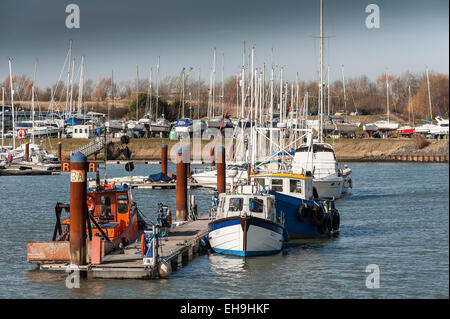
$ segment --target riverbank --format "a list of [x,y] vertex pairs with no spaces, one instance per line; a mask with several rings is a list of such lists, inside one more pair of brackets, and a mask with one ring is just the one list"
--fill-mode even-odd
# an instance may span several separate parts
[[[325,141],[333,146],[337,159],[341,161],[385,161],[397,155],[426,156],[434,156],[449,155],[449,140],[427,140],[428,144],[420,149],[416,149],[413,138],[366,139],[332,139]],[[161,144],[167,144],[170,152],[180,141],[171,141],[166,138],[162,139],[158,138],[141,138],[139,139],[131,139],[127,146],[131,151],[131,160],[160,160]],[[56,153],[58,148],[58,142],[62,143],[62,155],[66,158],[70,158],[70,151],[89,142],[88,139],[51,139],[42,139],[42,146],[50,152]],[[202,143],[202,150],[212,144],[212,140],[204,140]],[[113,146],[116,150],[124,147],[117,138]],[[201,156],[191,148],[192,156],[197,159]],[[103,152],[97,155],[96,159],[103,159]],[[125,159],[122,154],[116,159]],[[40,139],[35,141],[37,144],[41,143]]]

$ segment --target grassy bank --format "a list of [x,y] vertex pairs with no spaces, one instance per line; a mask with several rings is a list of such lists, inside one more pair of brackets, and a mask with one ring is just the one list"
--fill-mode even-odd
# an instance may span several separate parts
[[[448,140],[427,140],[428,144],[420,149],[416,149],[413,138],[393,138],[391,139],[330,139],[325,141],[333,146],[336,156],[340,160],[355,161],[364,160],[372,160],[392,155],[443,155],[449,153],[449,144]],[[149,139],[145,138],[139,139],[131,139],[127,146],[131,151],[133,160],[160,160],[161,144],[167,144],[169,151],[175,152],[177,148],[176,144],[180,145],[178,141],[170,141],[167,139],[153,138]],[[65,158],[69,158],[72,150],[89,142],[89,139],[50,139],[36,140],[35,143],[40,144],[50,152],[56,153],[58,148],[58,142],[62,143],[62,153]],[[202,149],[204,153],[207,145],[211,146],[212,141],[202,141]],[[115,149],[124,147],[117,138],[114,145]],[[199,158],[199,154],[195,153],[191,146],[191,153],[195,158]],[[103,159],[103,151],[96,158]],[[118,159],[125,159],[121,154]],[[8,139],[6,145],[12,142]],[[16,145],[20,145],[19,140]]]

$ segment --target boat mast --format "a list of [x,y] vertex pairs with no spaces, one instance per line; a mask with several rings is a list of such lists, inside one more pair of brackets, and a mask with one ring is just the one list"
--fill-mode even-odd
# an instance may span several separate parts
[[198,97],[198,105],[197,110],[198,110],[197,115],[198,121],[200,118],[200,90],[201,84],[200,86],[201,81],[200,76],[201,78],[201,70],[199,67],[198,82],[198,95],[197,93]]
[[66,92],[65,111],[65,118],[67,119],[68,106],[69,98],[69,84],[71,68],[72,50],[72,40],[70,40],[69,43],[69,48],[68,64],[67,74],[66,87]]
[[221,82],[221,101],[222,117],[225,115],[224,110],[224,55],[222,52],[222,65]]
[[214,48],[213,55],[213,70],[212,95],[212,117],[214,117],[215,113],[214,109],[215,99],[215,89],[216,71],[216,48]]
[[5,90],[3,86],[2,88],[2,151],[3,153],[4,143],[4,115],[5,111],[4,104],[5,94]]
[[70,102],[69,106],[70,110],[70,115],[72,115],[73,109],[73,93],[74,77],[74,73],[75,59],[72,60],[71,73],[70,90]]
[[152,67],[150,67],[149,80],[149,91],[147,96],[149,97],[150,103],[149,109],[147,111],[147,115],[148,113],[151,120],[152,118],[153,111],[152,104]]
[[387,121],[389,124],[389,88],[388,77],[387,70],[385,71],[386,85],[386,90],[387,106]]
[[11,101],[12,118],[13,128],[13,149],[17,148],[16,147],[16,142],[15,121],[14,102],[14,94],[12,78],[12,63],[10,58],[9,60],[9,67],[10,83]]
[[343,86],[344,102],[344,109],[345,113],[347,112],[346,101],[346,96],[345,83],[344,70],[344,66],[342,63],[342,69],[341,67],[342,72]]
[[35,113],[34,109],[35,109],[34,105],[35,85],[36,76],[37,66],[37,60],[35,60],[35,66],[33,79],[32,92],[32,130],[31,139],[31,143],[34,144],[35,126]]
[[320,59],[319,88],[319,109],[320,115],[319,136],[319,140],[321,144],[323,141],[323,87],[323,0],[320,0]]
[[156,95],[156,114],[155,119],[156,121],[158,117],[159,99],[159,79],[160,61],[160,56],[158,56],[157,69],[157,78]]
[[431,122],[433,118],[432,116],[432,112],[431,97],[430,86],[429,75],[428,66],[426,69],[427,84],[428,90],[429,105],[430,115]]
[[140,120],[139,119],[138,113],[139,105],[139,73],[138,64],[136,67],[136,121]]
[[412,87],[408,86],[408,103],[409,107],[408,114],[408,122],[410,126],[411,124],[411,88]]
[[[114,74],[112,69],[111,78],[111,101],[113,108],[114,106]],[[109,106],[108,109],[108,132],[109,134],[110,126],[111,122],[110,113],[111,106]],[[106,165],[105,166],[106,168]]]
[[246,48],[246,44],[244,40],[243,45],[242,68],[241,90],[241,118],[240,116],[241,122],[241,138],[240,142],[241,154],[241,159],[244,159],[244,115],[244,108],[246,95],[245,90],[245,66]]
[[330,65],[328,65],[327,74],[327,106],[327,115],[330,116]]
[[[77,112],[79,116],[81,116],[82,108],[83,90],[83,84],[84,78],[83,80],[84,74],[84,56],[82,56],[81,59],[80,75],[79,84],[78,103],[78,108]],[[108,118],[109,120],[109,116],[108,114]]]

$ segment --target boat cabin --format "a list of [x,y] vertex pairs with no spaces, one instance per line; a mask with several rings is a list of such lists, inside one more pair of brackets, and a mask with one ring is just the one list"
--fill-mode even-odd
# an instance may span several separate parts
[[[97,191],[87,193],[88,209],[101,227],[110,239],[113,239],[120,236],[127,228],[130,222],[130,215],[131,209],[130,205],[131,201],[131,194],[129,186],[123,187],[124,186],[106,185],[100,185]],[[92,226],[92,234],[102,235],[96,227]]]
[[[107,236],[111,240],[122,236],[131,224],[135,223],[136,218],[131,205],[132,199],[131,188],[128,186],[118,186],[108,184],[104,185],[101,185],[87,193],[87,207],[90,214],[92,214],[96,222]],[[102,236],[101,232],[91,220],[91,227],[92,235]],[[70,225],[70,218],[63,221],[64,225]]]
[[303,175],[297,174],[287,174],[275,173],[273,174],[263,174],[251,175],[252,185],[255,185],[258,189],[258,191],[266,190],[270,190],[287,195],[298,198],[306,200],[313,200],[313,180],[312,176]]
[[[216,219],[239,216],[250,216],[277,222],[275,207],[275,200],[272,195],[262,194],[256,194],[249,192],[247,193],[225,193],[221,194],[220,193]],[[243,186],[244,188],[249,186]]]

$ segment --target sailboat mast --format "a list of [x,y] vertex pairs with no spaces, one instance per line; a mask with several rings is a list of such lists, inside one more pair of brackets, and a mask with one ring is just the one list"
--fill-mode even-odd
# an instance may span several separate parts
[[428,66],[426,69],[427,84],[428,90],[429,105],[430,115],[431,122],[433,118],[432,115],[432,111],[431,98],[430,83],[429,79],[429,75]]
[[319,136],[319,140],[322,144],[323,140],[323,115],[323,62],[323,0],[320,0],[320,58],[319,85],[319,109],[320,115]]
[[215,89],[216,71],[216,48],[214,48],[213,55],[213,74],[212,91],[212,117],[214,117],[215,113],[214,109],[215,99]]
[[37,59],[35,62],[34,74],[33,78],[32,93],[32,111],[31,109],[32,115],[32,130],[31,139],[31,143],[34,144],[35,126],[35,104],[34,106],[35,100],[34,101],[35,93],[35,86],[37,67]]
[[155,119],[156,121],[158,117],[159,99],[159,79],[160,61],[160,56],[158,56],[157,69],[157,76],[156,93],[156,114]]
[[13,128],[13,149],[17,148],[16,147],[16,140],[15,121],[14,100],[14,94],[12,78],[12,63],[10,58],[9,60],[9,67],[10,83],[11,101],[12,118]]
[[[84,74],[84,56],[82,56],[81,59],[81,65],[80,74],[79,85],[78,104],[78,108],[77,112],[80,117],[82,110],[83,89],[83,85],[84,79],[83,80]],[[109,120],[109,116],[108,114],[108,118]]]
[[4,144],[4,118],[5,108],[4,110],[5,89],[6,88],[2,87],[2,150],[3,152]]
[[388,77],[387,70],[385,71],[386,85],[386,90],[387,106],[387,121],[389,124],[389,88]]
[[67,118],[68,107],[69,97],[69,85],[71,68],[72,52],[72,40],[70,40],[69,43],[69,48],[68,64],[67,76],[66,87],[66,92],[65,111],[65,118]]
[[139,73],[138,64],[136,67],[136,121],[140,120],[139,119],[138,113],[139,105]]
[[70,102],[69,106],[70,110],[70,114],[72,115],[73,109],[73,95],[74,77],[74,73],[75,59],[72,60],[71,73],[70,90]]
[[329,117],[330,113],[330,67],[328,64],[327,75],[327,107],[327,114]]
[[342,69],[341,67],[342,72],[343,86],[344,102],[344,110],[345,114],[347,112],[346,99],[345,81],[344,72],[344,66],[342,63]]
[[222,54],[222,64],[221,81],[221,101],[222,117],[225,115],[224,112],[224,54]]
[[152,117],[153,112],[152,99],[152,67],[150,67],[149,82],[149,97],[150,101],[149,110],[147,111],[150,116],[151,119]]

